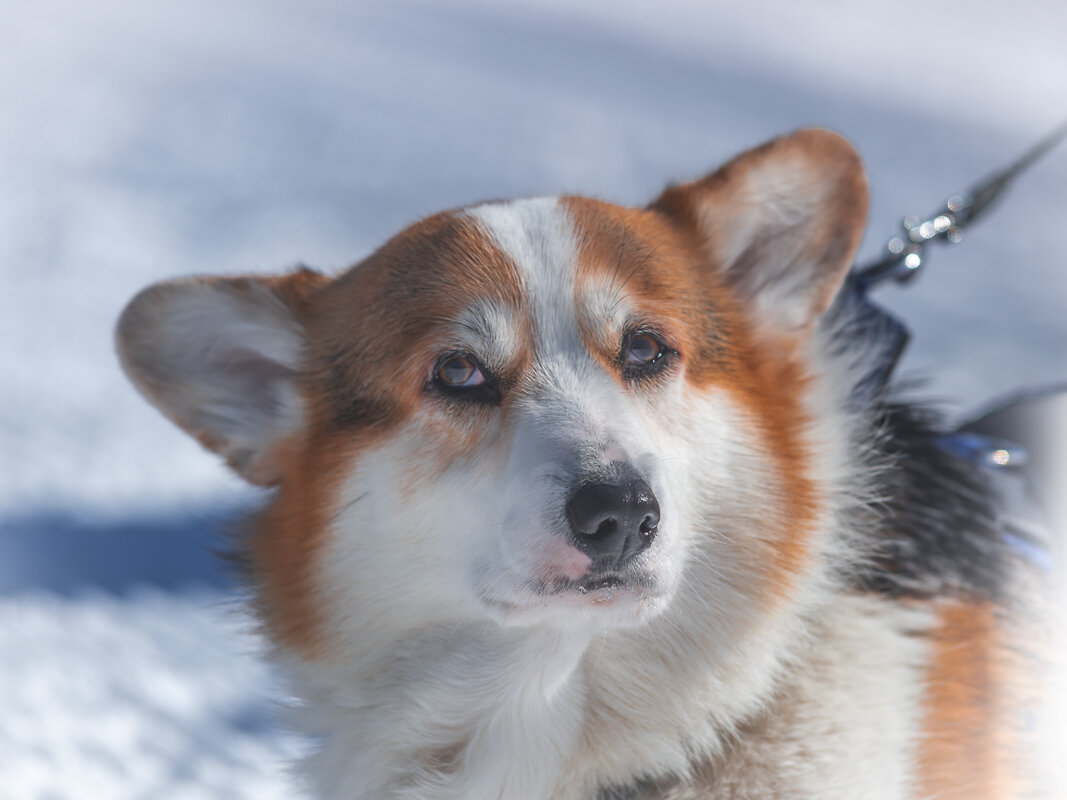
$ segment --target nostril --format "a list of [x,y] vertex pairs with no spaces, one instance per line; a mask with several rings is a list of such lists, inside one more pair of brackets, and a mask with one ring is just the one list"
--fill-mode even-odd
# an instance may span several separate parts
[[596,537],[603,536],[607,536],[611,534],[617,529],[618,525],[615,519],[611,518],[603,520],[591,534],[586,534]]

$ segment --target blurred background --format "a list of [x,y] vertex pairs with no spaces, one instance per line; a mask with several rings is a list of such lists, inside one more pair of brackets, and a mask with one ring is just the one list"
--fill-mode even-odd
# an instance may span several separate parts
[[[876,256],[905,213],[929,214],[950,194],[1005,165],[1067,117],[1067,5],[1049,0],[941,4],[912,0],[876,5],[833,0],[751,0],[743,5],[701,1],[485,0],[354,2],[40,0],[4,5],[5,45],[0,51],[0,778],[0,798],[279,798],[295,796],[285,766],[306,745],[281,729],[268,698],[280,695],[276,677],[254,657],[260,648],[229,575],[212,555],[228,525],[260,500],[147,405],[122,378],[112,351],[111,326],[125,302],[149,281],[196,272],[280,271],[299,262],[334,271],[359,260],[397,229],[428,212],[489,198],[575,191],[626,204],[643,204],[670,181],[698,176],[739,151],[802,125],[831,126],[855,142],[868,167],[873,204],[861,259]],[[1016,389],[1067,382],[1067,144],[1034,166],[961,245],[932,251],[926,272],[909,288],[883,287],[876,297],[908,322],[914,333],[904,370],[927,381],[922,392],[959,420]]]

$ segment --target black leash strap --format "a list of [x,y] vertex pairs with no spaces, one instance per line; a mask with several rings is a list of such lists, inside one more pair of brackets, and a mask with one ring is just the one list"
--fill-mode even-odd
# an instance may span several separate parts
[[968,190],[949,196],[941,210],[924,219],[909,215],[902,222],[902,233],[888,240],[886,255],[871,263],[853,267],[838,302],[847,308],[847,322],[843,333],[854,343],[862,340],[871,351],[867,374],[856,384],[851,401],[858,407],[864,407],[877,396],[889,381],[909,339],[908,329],[903,323],[868,297],[868,290],[889,278],[901,283],[909,281],[917,274],[924,261],[924,247],[931,242],[944,241],[955,243],[962,241],[965,228],[981,217],[1004,192],[1012,180],[1060,142],[1067,139],[1066,121],[1010,165],[994,173]]
[[[906,325],[868,298],[870,288],[890,278],[901,284],[912,280],[922,265],[925,245],[936,240],[957,243],[963,239],[964,228],[979,218],[1001,197],[1014,178],[1067,137],[1067,121],[1008,166],[996,172],[966,191],[950,196],[940,211],[923,220],[910,215],[902,221],[903,232],[889,240],[886,255],[870,264],[854,267],[837,301],[839,313],[844,313],[841,345],[866,347],[865,373],[854,387],[850,399],[856,409],[865,409],[880,396],[889,381],[910,337]],[[1033,498],[1031,476],[1025,471],[1030,457],[1025,447],[985,433],[976,429],[963,429],[936,436],[935,444],[990,475],[989,487],[1002,541],[1019,557],[1046,573],[1053,565],[1053,541],[1044,508]]]

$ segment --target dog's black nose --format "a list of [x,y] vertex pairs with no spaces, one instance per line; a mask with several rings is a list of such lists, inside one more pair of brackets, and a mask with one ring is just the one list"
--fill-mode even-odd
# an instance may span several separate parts
[[654,493],[646,482],[638,478],[627,478],[615,483],[589,483],[582,485],[566,504],[566,513],[571,529],[573,543],[602,569],[606,567],[619,568],[653,542],[660,519],[660,508]]

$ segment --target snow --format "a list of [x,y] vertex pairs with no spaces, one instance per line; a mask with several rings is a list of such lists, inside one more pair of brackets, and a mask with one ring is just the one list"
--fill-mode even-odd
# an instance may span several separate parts
[[[5,7],[8,36],[0,56],[0,366],[0,771],[3,797],[290,797],[281,765],[300,746],[269,720],[277,679],[248,653],[256,644],[233,615],[234,582],[207,555],[231,520],[260,499],[138,398],[120,375],[111,347],[111,326],[125,301],[153,279],[198,272],[277,271],[300,262],[334,270],[356,261],[400,227],[425,213],[486,198],[577,191],[628,203],[644,203],[668,180],[693,177],[740,150],[800,125],[823,124],[849,135],[867,161],[872,192],[871,222],[862,255],[874,256],[905,213],[929,213],[947,196],[1015,158],[1067,115],[1067,7],[1051,2],[943,4],[906,0],[878,7],[835,0],[799,4],[776,0],[731,4],[698,1],[488,0],[404,0],[375,6],[342,2],[210,4],[204,0],[144,2],[42,0]],[[965,415],[1006,390],[1067,381],[1065,247],[1067,151],[1065,144],[1021,178],[1005,200],[958,248],[937,250],[916,285],[879,294],[914,330],[907,364],[956,415]]]
[[107,798],[189,798],[227,800],[238,796],[281,800],[292,796],[285,767],[301,753],[301,742],[278,727],[263,693],[275,680],[253,656],[257,646],[225,594],[192,590],[173,594],[146,588],[121,597],[88,591],[70,599],[33,591],[0,603],[0,669],[0,708],[4,709],[0,738],[1,795],[7,800],[78,797]]

